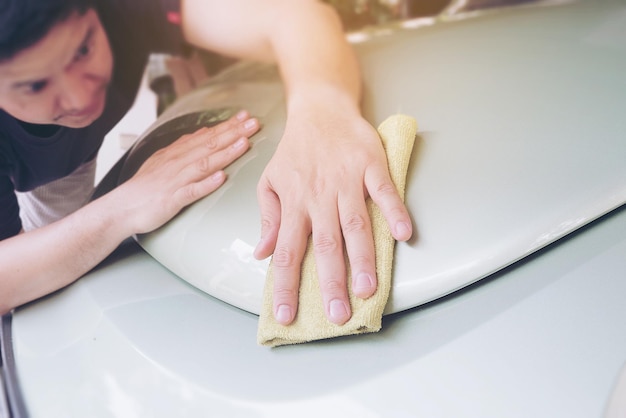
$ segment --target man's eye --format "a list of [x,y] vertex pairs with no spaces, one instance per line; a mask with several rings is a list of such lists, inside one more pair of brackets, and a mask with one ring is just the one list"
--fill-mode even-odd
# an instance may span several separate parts
[[28,86],[28,91],[33,94],[38,93],[44,90],[48,83],[47,81],[41,80],[43,81],[38,81],[33,83]]
[[90,49],[89,45],[85,44],[84,44],[77,50],[76,55],[76,60],[79,60],[89,55],[90,51]]

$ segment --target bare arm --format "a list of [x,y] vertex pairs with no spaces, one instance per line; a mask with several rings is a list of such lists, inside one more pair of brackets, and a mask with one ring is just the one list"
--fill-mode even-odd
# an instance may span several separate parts
[[[222,169],[244,153],[249,146],[248,138],[258,130],[258,122],[245,114],[241,119],[234,118],[216,127],[200,130],[193,134],[184,136],[168,147],[156,153],[144,163],[136,175],[124,184],[65,218],[45,227],[4,240],[0,242],[0,315],[15,307],[68,285],[93,267],[114,250],[121,241],[134,234],[148,232],[162,225],[187,205],[217,189],[226,180]],[[245,127],[246,120],[252,120],[252,126]]]
[[389,177],[384,152],[375,129],[360,116],[361,81],[356,57],[346,40],[336,13],[323,3],[310,0],[185,0],[183,12],[184,29],[188,39],[199,46],[230,55],[255,59],[271,59],[277,62],[287,89],[288,117],[284,135],[276,152],[259,182],[258,194],[262,220],[261,240],[254,254],[260,258],[274,255],[274,314],[280,323],[289,324],[296,315],[300,268],[308,237],[312,234],[319,277],[327,316],[333,323],[342,324],[350,318],[351,310],[348,300],[343,249],[345,243],[353,279],[352,288],[357,296],[367,298],[376,290],[373,237],[364,199],[369,195],[379,205],[396,239],[405,240],[411,236],[411,220]]
[[185,35],[190,42],[200,47],[232,56],[250,59],[277,61],[291,98],[301,89],[309,90],[315,88],[311,83],[331,85],[352,102],[353,110],[358,111],[358,102],[360,94],[360,82],[358,64],[350,46],[346,41],[339,18],[332,8],[318,1],[304,0],[232,0],[226,3],[214,0],[183,0],[183,18]]

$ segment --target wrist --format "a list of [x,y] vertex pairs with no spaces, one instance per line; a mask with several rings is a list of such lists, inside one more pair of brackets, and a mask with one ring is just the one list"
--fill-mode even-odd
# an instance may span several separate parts
[[317,83],[311,83],[291,89],[287,97],[287,109],[289,114],[295,114],[319,107],[323,109],[340,109],[342,113],[347,113],[354,112],[360,115],[360,90],[355,88],[350,89],[330,83],[322,82]]
[[123,185],[118,187],[94,201],[84,208],[85,210],[84,216],[88,218],[83,221],[90,222],[93,226],[94,231],[112,239],[110,240],[120,242],[136,233],[133,227],[131,213],[128,207],[128,203],[132,201],[129,197],[125,195]]

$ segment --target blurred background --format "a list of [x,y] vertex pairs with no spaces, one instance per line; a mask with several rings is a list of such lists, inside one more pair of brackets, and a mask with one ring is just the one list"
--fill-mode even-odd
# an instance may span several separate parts
[[451,1],[449,0],[324,0],[324,2],[330,4],[338,10],[347,31],[357,30],[369,25],[381,24],[396,20],[437,15],[443,11]]
[[347,31],[358,30],[367,26],[388,23],[392,21],[439,15],[445,11],[449,14],[452,10],[456,13],[503,6],[516,5],[524,3],[536,2],[538,0],[323,0],[336,8],[341,16]]

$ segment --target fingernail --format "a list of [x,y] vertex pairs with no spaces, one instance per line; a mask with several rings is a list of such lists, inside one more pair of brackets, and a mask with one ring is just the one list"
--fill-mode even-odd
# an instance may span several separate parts
[[330,301],[329,308],[330,317],[331,321],[336,324],[342,324],[346,322],[349,317],[349,312],[345,303],[337,299]]
[[244,127],[247,129],[251,129],[256,126],[257,121],[255,120],[257,119],[249,119],[249,120],[245,122]]
[[407,223],[403,222],[398,222],[396,225],[396,236],[400,239],[407,239],[410,237],[411,233],[411,229],[409,225]]
[[245,120],[248,116],[248,115],[247,111],[243,110],[240,110],[236,115],[236,119],[240,121],[241,121]]
[[374,282],[372,278],[369,274],[365,273],[359,273],[353,280],[353,290],[357,296],[364,294],[369,295],[373,286],[374,286]]
[[222,172],[221,170],[211,175],[211,179],[215,181],[220,181],[224,178],[225,174],[223,170]]
[[240,138],[234,143],[233,143],[232,147],[236,149],[243,147],[246,141],[246,139],[244,138]]
[[275,318],[278,322],[282,324],[286,324],[290,322],[292,317],[291,309],[289,306],[282,304],[284,305],[279,305],[277,309],[276,308]]

